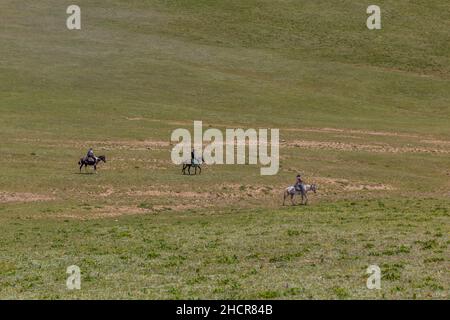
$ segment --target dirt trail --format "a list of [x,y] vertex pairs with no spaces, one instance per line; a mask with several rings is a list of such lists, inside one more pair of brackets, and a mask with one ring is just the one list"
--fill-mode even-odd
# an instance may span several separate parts
[[[367,135],[372,136],[402,137],[412,139],[410,144],[403,146],[393,146],[386,143],[373,143],[369,144],[348,142],[332,141],[296,140],[281,141],[280,147],[295,147],[315,149],[330,149],[344,151],[360,151],[386,153],[437,153],[446,154],[450,153],[450,140],[443,140],[435,137],[416,134],[368,130],[322,127],[324,128],[289,128],[281,129],[281,132],[311,132],[333,134],[339,133],[341,138],[356,138],[358,134],[362,138]],[[169,136],[167,141],[150,139],[140,140],[92,140],[88,141],[68,140],[36,139],[16,139],[17,142],[31,143],[55,147],[69,147],[84,150],[87,145],[92,146],[100,152],[103,150],[130,150],[141,151],[155,149],[170,149],[175,143],[169,142]],[[157,122],[164,122],[170,125],[187,126],[193,124],[189,122],[177,121],[169,121],[153,119],[147,119],[139,117],[126,118],[131,121],[146,120]],[[235,128],[236,125],[229,126],[221,124],[214,124],[213,127],[222,128]],[[418,142],[426,145],[424,146],[415,146]],[[204,131],[210,126],[204,125]],[[244,145],[249,145],[247,141]],[[223,142],[224,146],[228,142]],[[205,141],[204,145],[209,144]]]
[[54,197],[46,195],[43,195],[31,193],[7,192],[0,192],[0,203],[13,203],[17,202],[18,203],[35,202],[44,201],[50,201],[55,199]]
[[113,206],[107,206],[93,210],[88,211],[83,213],[79,212],[55,214],[55,215],[48,215],[45,217],[59,218],[63,218],[81,220],[88,220],[106,218],[117,218],[122,216],[137,215],[155,214],[163,212],[177,212],[190,210],[203,209],[211,206],[209,205],[187,204],[165,204],[163,205],[154,205],[148,208],[142,208],[135,206],[125,206],[121,205]]
[[394,132],[376,131],[367,130],[349,129],[325,128],[291,128],[283,129],[284,131],[303,132],[329,133],[336,133],[357,134],[364,135],[383,136],[396,137],[417,138],[423,138],[423,136],[416,134],[398,133]]
[[370,191],[389,190],[393,190],[397,189],[388,184],[376,183],[363,183],[355,181],[351,181],[346,179],[331,178],[325,177],[315,177],[310,180],[312,180],[319,185],[319,189],[323,187],[328,190],[338,191],[342,192],[343,191]]
[[83,141],[83,142],[72,140],[62,140],[40,139],[16,139],[17,142],[21,142],[30,143],[54,147],[68,147],[85,150],[86,146],[91,146],[98,150],[119,150],[123,149],[132,150],[145,150],[157,148],[166,148],[170,147],[170,141],[152,140],[109,140],[101,141],[95,140]]
[[[78,219],[83,220],[106,218],[116,218],[122,216],[180,212],[190,210],[202,210],[210,208],[218,209],[232,206],[238,203],[241,208],[257,201],[262,204],[276,205],[280,201],[284,190],[288,184],[270,186],[260,185],[244,185],[236,183],[223,183],[215,187],[214,191],[208,190],[175,191],[170,190],[171,186],[161,185],[154,189],[134,190],[116,190],[109,185],[104,190],[96,195],[101,198],[109,198],[113,201],[115,194],[126,194],[129,198],[129,202],[136,205],[119,204],[115,205],[108,205],[94,209],[47,215],[45,217]],[[363,183],[340,178],[324,177],[311,177],[308,182],[318,184],[318,193],[312,196],[315,198],[328,197],[338,194],[343,194],[351,192],[366,192],[386,190],[396,190],[392,185],[380,183]],[[136,204],[146,202],[144,207]],[[32,199],[48,199],[35,197]],[[32,218],[43,218],[41,216]]]
[[318,141],[302,140],[291,141],[282,143],[281,146],[290,147],[294,147],[310,149],[329,149],[343,151],[363,151],[377,153],[425,153],[448,154],[450,153],[450,148],[434,148],[418,146],[412,146],[396,147],[385,144],[364,144],[341,142]]

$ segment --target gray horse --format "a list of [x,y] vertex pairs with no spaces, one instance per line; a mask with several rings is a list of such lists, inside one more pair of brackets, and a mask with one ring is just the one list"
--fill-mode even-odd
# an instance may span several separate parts
[[312,190],[315,194],[317,190],[317,186],[314,184],[304,184],[304,192],[301,191],[296,189],[295,186],[291,186],[285,189],[284,193],[283,202],[283,206],[285,205],[285,201],[288,196],[290,196],[291,201],[292,205],[295,205],[294,198],[295,195],[301,195],[302,197],[301,204],[303,205],[307,205],[308,201],[307,193]]

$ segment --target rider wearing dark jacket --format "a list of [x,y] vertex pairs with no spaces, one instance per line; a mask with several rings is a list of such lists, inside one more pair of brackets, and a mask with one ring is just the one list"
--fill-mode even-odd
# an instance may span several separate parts
[[300,174],[299,173],[296,177],[295,189],[298,191],[301,191],[303,194],[305,191],[304,186],[304,182]]
[[194,164],[195,156],[195,152],[194,148],[192,148],[191,153],[191,164],[194,165],[195,163]]

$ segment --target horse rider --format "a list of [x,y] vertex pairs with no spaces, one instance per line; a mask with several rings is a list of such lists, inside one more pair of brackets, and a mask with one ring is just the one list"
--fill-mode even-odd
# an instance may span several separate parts
[[92,148],[90,148],[87,153],[86,159],[89,161],[89,159],[92,159],[93,161],[97,161],[97,157],[94,154],[94,152]]
[[300,191],[303,195],[305,192],[304,182],[303,180],[300,174],[299,173],[296,177],[296,182],[294,186],[295,188],[295,190]]
[[192,148],[191,153],[191,164],[194,165],[195,163],[195,152],[194,148]]

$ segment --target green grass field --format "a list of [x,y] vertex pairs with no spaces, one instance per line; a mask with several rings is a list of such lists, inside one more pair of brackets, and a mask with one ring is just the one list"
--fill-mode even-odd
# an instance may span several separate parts
[[[378,1],[382,14],[382,30],[367,30],[367,4],[360,1],[228,0],[77,0],[82,12],[82,30],[66,30],[67,3],[55,0],[3,0],[0,4],[0,142],[0,299],[228,299],[449,299],[450,156],[450,5],[442,1]],[[280,128],[280,172],[274,176],[261,176],[257,165],[213,165],[204,167],[202,175],[184,177],[170,159],[170,133],[177,128],[192,129],[194,120],[202,120],[205,128]],[[297,172],[320,187],[307,206],[281,206],[283,189],[294,183]],[[90,147],[108,158],[97,174],[79,173],[77,163]],[[78,265],[82,273],[81,291],[66,289],[67,266]],[[377,264],[382,270],[381,290],[367,290],[367,266]]]

